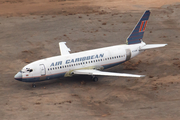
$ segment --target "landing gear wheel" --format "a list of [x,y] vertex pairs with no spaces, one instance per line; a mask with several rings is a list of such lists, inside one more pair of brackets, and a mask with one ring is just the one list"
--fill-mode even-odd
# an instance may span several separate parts
[[98,77],[93,77],[93,81],[96,82],[98,81]]
[[35,88],[37,86],[34,84],[32,84],[32,88]]

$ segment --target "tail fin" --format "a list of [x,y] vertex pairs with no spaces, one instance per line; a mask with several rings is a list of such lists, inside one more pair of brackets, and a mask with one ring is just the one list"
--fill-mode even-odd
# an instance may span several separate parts
[[143,37],[144,33],[147,23],[148,20],[150,15],[150,11],[148,10],[146,11],[145,12],[141,18],[138,23],[135,27],[132,32],[127,39],[127,41],[126,41],[128,45],[133,44],[141,43],[141,41]]

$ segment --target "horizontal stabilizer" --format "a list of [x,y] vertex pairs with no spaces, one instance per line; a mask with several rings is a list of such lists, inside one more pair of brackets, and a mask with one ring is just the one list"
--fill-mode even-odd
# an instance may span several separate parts
[[150,49],[154,48],[163,47],[167,45],[168,44],[149,44],[147,45],[146,45],[139,50],[143,50]]
[[85,69],[81,70],[74,70],[72,73],[72,74],[77,75],[95,75],[110,76],[114,76],[129,77],[145,77],[145,75],[136,75],[132,74],[120,73],[106,72],[104,72],[96,70],[88,70]]

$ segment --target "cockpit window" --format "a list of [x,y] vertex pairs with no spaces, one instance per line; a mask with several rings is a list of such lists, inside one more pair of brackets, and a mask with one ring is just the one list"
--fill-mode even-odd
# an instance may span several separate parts
[[31,72],[33,71],[33,69],[27,68],[26,67],[26,71]]
[[20,73],[24,73],[26,72],[20,71]]

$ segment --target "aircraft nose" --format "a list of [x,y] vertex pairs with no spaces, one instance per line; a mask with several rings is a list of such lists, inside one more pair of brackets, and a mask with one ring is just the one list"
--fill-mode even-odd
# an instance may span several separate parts
[[19,80],[21,81],[22,79],[22,74],[23,73],[19,72],[14,76],[14,79]]

